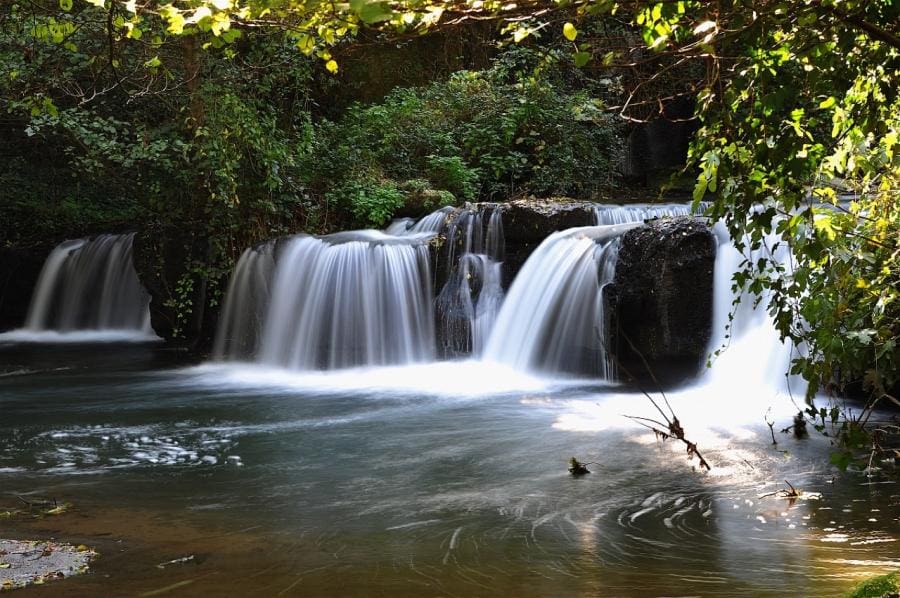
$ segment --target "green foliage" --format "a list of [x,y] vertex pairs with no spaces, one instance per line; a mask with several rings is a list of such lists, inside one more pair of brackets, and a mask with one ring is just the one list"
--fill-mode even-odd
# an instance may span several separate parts
[[897,595],[900,591],[900,571],[875,577],[860,583],[851,591],[847,594],[847,598],[883,598]]
[[369,228],[380,228],[387,224],[395,211],[403,206],[405,202],[405,196],[393,182],[370,179],[353,179],[345,182],[339,187],[329,192],[326,196],[329,203],[348,208],[358,222]]
[[[694,200],[710,199],[710,215],[725,222],[735,243],[749,256],[735,279],[735,291],[748,290],[765,299],[782,337],[797,347],[791,370],[808,380],[809,417],[824,431],[826,409],[811,406],[815,394],[858,386],[870,393],[869,409],[884,401],[900,402],[891,394],[900,382],[900,295],[900,153],[897,146],[900,133],[900,39],[896,34],[900,5],[889,0],[830,2],[807,0],[794,3],[752,3],[752,12],[741,2],[715,14],[700,2],[657,3],[635,14],[649,47],[704,61],[707,72],[696,100],[703,123],[690,152],[698,172]],[[846,468],[860,448],[879,453],[878,433],[867,428],[868,413],[846,413],[837,432],[842,450],[833,456],[833,464]],[[777,255],[785,247],[791,259],[786,263]],[[837,404],[828,411],[838,414]]]
[[306,155],[303,168],[312,189],[330,197],[348,181],[403,181],[426,178],[433,189],[450,193],[460,202],[519,194],[593,196],[615,185],[623,153],[622,124],[602,110],[599,85],[587,76],[561,77],[563,54],[554,50],[544,54],[518,47],[506,52],[486,71],[459,71],[446,80],[418,88],[397,88],[381,102],[370,106],[354,105],[339,120],[321,120],[315,127],[315,149]]
[[477,194],[477,184],[479,177],[478,169],[467,166],[459,156],[445,157],[431,155],[426,157],[425,175],[435,188],[445,190],[461,200],[470,201],[474,200]]
[[[758,261],[748,260],[735,283],[770,296],[770,309],[783,336],[804,349],[791,368],[809,381],[810,398],[824,384],[862,383],[878,401],[900,380],[900,364],[896,352],[900,326],[898,243],[900,236],[900,156],[897,151],[900,108],[897,92],[900,49],[863,30],[856,30],[841,14],[812,2],[800,4],[799,12],[772,9],[762,14],[766,27],[748,29],[739,40],[729,40],[729,48],[741,58],[720,99],[701,94],[705,123],[691,152],[701,169],[694,198],[714,193],[711,215],[725,220],[733,238],[748,250],[786,244],[794,258],[789,270],[770,253]],[[896,16],[896,10],[881,2],[849,3],[844,10],[859,10],[857,17],[876,29]]]

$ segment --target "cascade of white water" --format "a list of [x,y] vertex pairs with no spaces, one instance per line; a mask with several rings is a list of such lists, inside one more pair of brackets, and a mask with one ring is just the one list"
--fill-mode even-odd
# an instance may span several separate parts
[[300,370],[326,370],[368,365],[392,365],[426,361],[433,358],[435,341],[429,256],[427,242],[434,233],[409,233],[403,236],[393,236],[377,231],[355,231],[320,237],[299,236],[281,242],[275,259],[270,245],[245,253],[233,278],[217,341],[216,356],[221,359],[245,359],[252,356],[257,362]]
[[786,376],[790,366],[792,347],[781,340],[768,310],[768,302],[765,296],[755,307],[755,296],[744,290],[736,309],[734,305],[733,276],[745,260],[757,261],[765,253],[784,264],[790,255],[784,243],[772,254],[771,249],[778,242],[774,237],[766,240],[760,249],[743,253],[736,249],[723,223],[717,223],[713,229],[719,241],[714,274],[713,335],[708,350],[713,356],[711,368],[702,382],[736,388],[749,385],[757,389],[761,385],[773,392],[789,392],[801,398],[806,390],[800,378]]
[[594,209],[595,221],[596,225],[611,225],[633,223],[658,218],[684,216],[693,214],[690,204],[670,203],[672,204],[629,204],[625,205],[603,204],[595,204]]
[[477,210],[465,210],[450,224],[447,235],[448,267],[447,281],[437,297],[437,304],[441,322],[444,351],[451,355],[467,354],[478,355],[482,352],[504,298],[502,286],[502,263],[504,251],[504,242],[501,211],[491,206]]
[[216,335],[213,354],[215,358],[221,360],[228,359],[239,360],[250,359],[256,355],[259,345],[264,316],[269,304],[270,291],[269,286],[275,267],[274,254],[276,243],[271,241],[244,251],[236,266],[228,287],[218,329]]
[[455,209],[451,207],[444,207],[425,216],[407,228],[407,234],[430,233],[438,233],[445,225],[448,217]]
[[138,280],[132,260],[133,233],[124,235],[100,235],[94,238],[65,241],[55,248],[45,262],[32,299],[26,322],[26,330],[33,331],[118,330],[132,330],[150,333],[149,296]]
[[412,218],[405,217],[403,218],[394,219],[384,230],[385,235],[398,236],[406,234],[416,221]]
[[618,237],[636,224],[629,225],[582,227],[554,233],[543,242],[528,259],[510,288],[484,352],[484,360],[506,364],[518,370],[596,375],[610,380],[614,372],[606,359],[604,341],[607,328],[606,315],[603,306],[603,289],[613,278],[618,246]]

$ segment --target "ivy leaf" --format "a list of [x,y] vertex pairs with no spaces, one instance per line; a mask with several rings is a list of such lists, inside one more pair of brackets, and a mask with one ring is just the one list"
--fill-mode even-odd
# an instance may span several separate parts
[[62,10],[67,12],[71,10],[73,6],[73,0],[59,0],[59,5]]
[[694,188],[692,197],[693,201],[699,205],[699,202],[703,199],[706,194],[708,186],[708,181],[705,175],[702,174],[698,176],[697,181]]
[[524,27],[518,27],[514,32],[513,36],[514,42],[518,43],[520,42],[531,34],[531,29]]
[[590,52],[580,51],[575,53],[573,57],[576,67],[582,67],[586,65],[590,60],[591,56]]

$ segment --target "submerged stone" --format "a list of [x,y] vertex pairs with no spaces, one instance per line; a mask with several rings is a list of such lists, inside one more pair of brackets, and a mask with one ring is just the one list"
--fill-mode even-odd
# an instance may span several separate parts
[[95,551],[83,545],[76,546],[48,541],[28,541],[0,539],[0,590],[7,590],[42,584],[49,581],[86,573],[90,562],[97,555]]

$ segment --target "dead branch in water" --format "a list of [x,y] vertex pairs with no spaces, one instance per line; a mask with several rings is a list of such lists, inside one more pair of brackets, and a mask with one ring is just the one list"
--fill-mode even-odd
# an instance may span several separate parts
[[781,489],[776,491],[760,495],[756,498],[760,499],[774,496],[775,497],[789,500],[792,505],[799,498],[803,495],[803,491],[795,488],[791,483],[784,479],[785,484],[789,487],[789,490],[785,489]]
[[769,407],[764,418],[765,421],[769,428],[772,439],[772,445],[777,447],[777,441],[775,437],[774,430],[774,426],[775,422],[774,419],[770,420],[769,415],[771,412],[771,407]]
[[671,416],[667,415],[652,396],[637,382],[637,378],[625,367],[614,353],[610,351],[599,331],[595,331],[601,342],[606,348],[606,352],[615,363],[616,367],[620,369],[631,378],[638,389],[651,403],[662,416],[663,422],[649,418],[625,415],[625,417],[653,431],[657,438],[663,441],[673,438],[680,441],[686,445],[686,450],[689,460],[695,457],[699,460],[700,467],[710,471],[711,467],[699,451],[696,444],[685,437],[685,432],[667,399],[663,390],[643,355],[638,351],[627,335],[621,333],[631,348],[640,358],[651,378],[657,386],[657,390],[662,396]]

